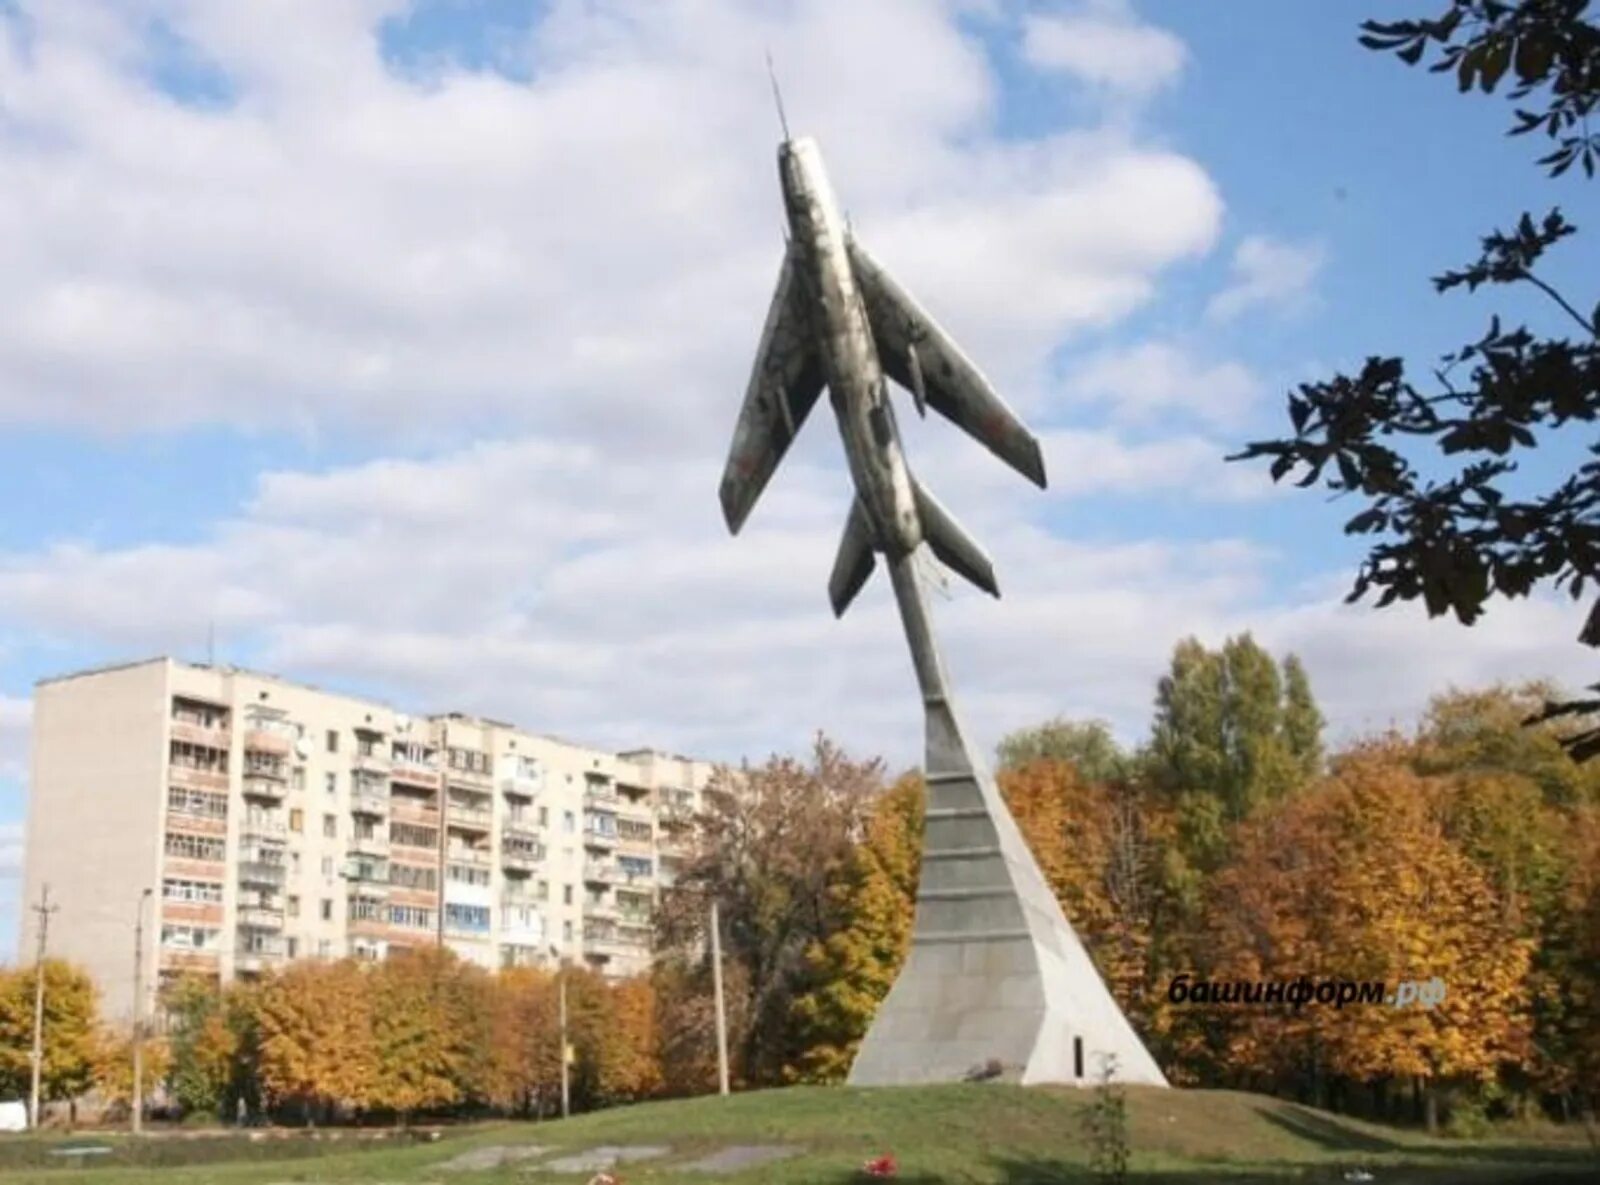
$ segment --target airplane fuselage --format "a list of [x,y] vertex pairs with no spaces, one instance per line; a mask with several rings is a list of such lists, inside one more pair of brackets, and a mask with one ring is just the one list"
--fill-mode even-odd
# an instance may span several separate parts
[[815,141],[803,138],[784,142],[779,149],[780,176],[799,281],[807,287],[827,383],[856,490],[876,535],[873,544],[894,558],[911,553],[922,540],[923,533],[885,377],[847,248],[847,233]]

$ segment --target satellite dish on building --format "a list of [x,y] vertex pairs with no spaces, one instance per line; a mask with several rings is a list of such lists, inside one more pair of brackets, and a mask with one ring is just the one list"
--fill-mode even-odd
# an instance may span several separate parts
[[303,735],[294,741],[294,752],[299,759],[304,760],[308,758],[310,753],[310,745],[307,739]]
[[395,717],[395,729],[399,732],[409,732],[411,725],[411,720],[408,716],[400,715]]

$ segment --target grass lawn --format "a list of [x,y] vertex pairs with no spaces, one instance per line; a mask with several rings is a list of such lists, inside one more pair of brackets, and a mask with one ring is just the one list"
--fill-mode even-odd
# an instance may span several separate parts
[[[300,1146],[310,1154],[285,1160],[285,1148],[230,1142],[240,1155],[258,1157],[184,1166],[170,1163],[183,1155],[162,1150],[163,1166],[114,1163],[126,1155],[148,1156],[154,1149],[122,1149],[97,1168],[25,1168],[0,1139],[0,1177],[9,1185],[84,1182],[100,1185],[370,1183],[581,1181],[589,1174],[561,1176],[535,1169],[535,1159],[482,1171],[446,1171],[445,1163],[475,1147],[536,1144],[567,1155],[604,1144],[670,1145],[671,1154],[618,1169],[627,1185],[713,1180],[738,1185],[865,1181],[858,1168],[867,1158],[893,1151],[901,1182],[1027,1185],[1089,1179],[1081,1119],[1088,1092],[989,1085],[893,1089],[798,1088],[616,1108],[560,1122],[489,1124],[452,1134],[436,1144],[385,1143],[353,1151],[347,1140]],[[1535,1139],[1443,1140],[1351,1120],[1261,1096],[1231,1092],[1128,1089],[1132,1160],[1129,1182],[1336,1182],[1357,1165],[1374,1173],[1374,1185],[1476,1185],[1489,1182],[1600,1182],[1600,1155],[1576,1129]],[[732,1144],[788,1144],[805,1149],[791,1159],[721,1176],[687,1173],[676,1167]]]

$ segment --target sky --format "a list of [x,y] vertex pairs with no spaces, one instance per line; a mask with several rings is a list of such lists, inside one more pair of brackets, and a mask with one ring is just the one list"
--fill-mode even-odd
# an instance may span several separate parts
[[[995,0],[547,0],[0,0],[0,639],[0,952],[15,944],[33,682],[68,670],[161,654],[244,665],[425,711],[474,711],[605,747],[648,745],[729,761],[803,749],[817,730],[899,767],[918,761],[922,730],[909,661],[882,573],[836,623],[824,589],[851,494],[831,416],[815,415],[737,539],[722,524],[715,491],[783,249],[769,50],[794,132],[817,136],[855,233],[965,348],[1040,436],[1051,486],[1035,490],[946,423],[900,411],[911,468],[992,552],[1004,595],[997,603],[953,578],[934,608],[954,684],[979,743],[1057,714],[1105,719],[1130,744],[1147,730],[1154,685],[1176,641],[1241,633],[1304,659],[1336,740],[1409,721],[1444,688],[1535,676],[1590,681],[1574,605],[1547,595],[1495,608],[1471,631],[1412,609],[1342,605],[1361,552],[1339,529],[1353,509],[1222,458],[1248,440],[1285,434],[1284,391],[1385,353],[1423,365],[1477,335],[1491,310],[1552,326],[1542,307],[1500,294],[1434,296],[1427,277],[1474,257],[1478,236],[1528,207],[1560,203],[1581,224],[1595,191],[1538,172],[1538,145],[1504,138],[1507,108],[1356,45],[1361,15],[1419,15],[1413,4],[1227,6]],[[1554,473],[1576,444],[1555,439],[1527,462],[1529,482]],[[1550,278],[1579,275],[1572,250]]]

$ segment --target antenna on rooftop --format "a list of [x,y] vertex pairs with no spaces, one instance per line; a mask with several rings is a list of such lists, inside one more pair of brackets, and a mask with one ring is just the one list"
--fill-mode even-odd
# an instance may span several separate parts
[[772,56],[769,49],[766,53],[766,61],[778,115],[785,141],[791,138],[782,101],[781,93],[776,76]]

